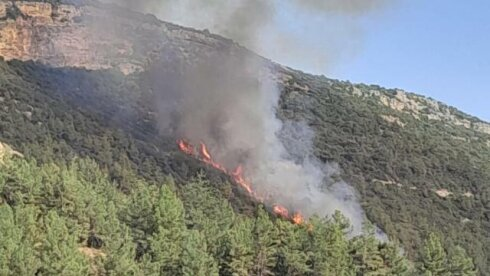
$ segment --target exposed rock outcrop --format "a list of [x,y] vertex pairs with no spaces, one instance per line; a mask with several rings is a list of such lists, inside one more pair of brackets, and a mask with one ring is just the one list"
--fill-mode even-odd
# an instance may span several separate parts
[[[191,65],[201,58],[215,54],[250,54],[247,50],[227,39],[210,33],[177,26],[157,20],[154,16],[134,13],[112,6],[97,3],[73,5],[30,1],[12,1],[0,0],[0,56],[7,60],[17,59],[22,61],[33,60],[55,67],[77,67],[91,70],[116,69],[127,75],[144,70],[156,62],[172,59]],[[409,114],[417,119],[425,119],[442,122],[490,134],[490,124],[469,119],[439,102],[396,89],[392,94],[383,92],[374,88],[361,89],[353,84],[352,96],[377,98],[381,105],[400,113]],[[291,76],[296,74],[288,68],[269,62],[270,66],[277,66],[279,74],[273,78],[297,91],[307,93],[312,89],[308,84],[299,82]],[[405,126],[407,121],[401,116],[382,116],[388,122]]]
[[449,191],[446,189],[438,189],[440,190],[436,190],[435,192],[438,196],[442,198],[446,198],[453,194],[453,193]]
[[5,18],[7,15],[7,3],[1,2],[0,3],[0,18]]
[[64,5],[54,7],[50,3],[28,2],[14,2],[15,7],[20,11],[21,15],[14,18],[9,17],[4,20],[0,21],[0,55],[6,59],[32,60],[39,61],[57,67],[81,67],[89,69],[108,69],[114,66],[113,61],[117,59],[117,53],[130,53],[132,45],[125,43],[107,31],[98,32],[95,27],[91,26],[88,21],[74,20],[81,15],[90,16],[90,9],[86,7],[79,7]]
[[401,127],[405,127],[405,123],[402,122],[400,118],[394,116],[388,115],[381,115],[382,118],[386,121],[390,123],[399,125]]
[[47,21],[50,21],[52,16],[53,11],[53,7],[50,3],[34,2],[28,2],[20,1],[14,3],[23,15],[30,17],[41,19],[43,19]]
[[12,156],[22,157],[24,156],[20,153],[14,150],[8,145],[0,142],[0,164],[3,164],[5,158],[8,158]]
[[[216,51],[216,49],[243,50],[229,40],[190,29],[178,28],[171,24],[162,22],[151,16],[146,16],[130,14],[127,11],[101,4],[76,6],[63,4],[55,5],[49,3],[39,2],[10,1],[0,0],[0,55],[7,60],[17,59],[22,61],[31,60],[38,61],[54,67],[76,67],[94,70],[103,69],[118,69],[125,74],[130,74],[139,71],[156,59],[166,58],[170,56],[191,62],[197,56],[203,56],[202,51]],[[11,14],[7,10],[17,11]]]
[[81,247],[79,248],[78,249],[80,253],[81,253],[90,259],[94,259],[98,257],[106,258],[104,257],[108,256],[102,251],[97,249],[85,247]]
[[476,122],[475,127],[478,131],[483,132],[489,134],[490,134],[490,124],[483,123],[479,122],[481,123],[477,123]]
[[[463,116],[455,110],[435,100],[406,92],[401,90],[397,90],[392,94],[381,93],[380,91],[374,90],[364,91],[353,85],[352,91],[352,95],[358,97],[373,97],[379,100],[382,105],[400,113],[408,114],[419,120],[425,117],[430,121],[437,121],[478,131],[483,133],[490,134],[490,124],[480,121],[471,120],[468,118]],[[399,118],[392,116],[381,116],[388,122],[395,123],[401,126],[405,125]]]

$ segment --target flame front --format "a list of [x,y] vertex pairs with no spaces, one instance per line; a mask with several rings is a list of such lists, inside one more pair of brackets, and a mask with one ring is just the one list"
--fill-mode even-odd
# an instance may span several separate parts
[[205,160],[207,160],[211,161],[212,159],[211,155],[210,155],[208,150],[205,144],[201,142],[200,145],[200,152],[202,156]]
[[287,209],[283,206],[279,205],[275,205],[274,207],[273,205],[273,211],[276,215],[286,219],[290,218],[289,217],[289,213],[288,209]]
[[221,171],[225,173],[228,173],[225,167],[218,163],[214,161],[207,148],[205,144],[201,142],[200,145],[200,159],[204,162]]
[[178,145],[180,150],[185,153],[189,155],[193,155],[194,153],[194,149],[192,145],[186,141],[182,139],[178,141]]
[[240,164],[231,174],[231,175],[236,183],[238,184],[244,189],[251,195],[258,199],[260,201],[261,201],[258,196],[255,195],[255,193],[252,188],[250,183],[246,181],[244,177],[243,176],[243,168]]
[[304,218],[302,214],[298,212],[296,212],[292,217],[291,219],[294,224],[303,224],[304,222]]
[[[183,139],[177,141],[179,149],[186,154],[190,155],[215,168],[231,176],[234,181],[252,197],[260,202],[264,202],[264,197],[256,193],[253,189],[251,183],[246,180],[244,176],[243,168],[240,164],[234,171],[229,171],[222,165],[214,161],[206,145],[202,142],[200,143],[199,152],[197,156],[194,148],[190,143]],[[273,205],[273,213],[279,217],[289,220],[295,224],[304,224],[304,218],[301,213],[297,212],[290,216],[287,208],[281,205],[275,204],[277,205]]]

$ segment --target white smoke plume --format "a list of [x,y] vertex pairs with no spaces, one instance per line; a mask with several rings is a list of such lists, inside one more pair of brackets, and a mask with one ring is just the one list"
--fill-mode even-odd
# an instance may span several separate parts
[[163,133],[186,139],[192,144],[197,145],[203,141],[207,146],[214,160],[224,165],[230,171],[240,165],[244,167],[244,175],[252,185],[255,192],[266,198],[265,204],[270,207],[274,204],[283,205],[291,211],[299,211],[307,217],[312,215],[327,216],[338,210],[351,220],[354,235],[361,232],[364,215],[352,188],[342,181],[335,181],[333,176],[339,171],[337,167],[320,162],[313,154],[313,140],[316,133],[304,122],[281,121],[276,114],[281,93],[274,80],[274,73],[262,60],[246,56],[224,56],[217,54],[187,69],[178,77],[163,79],[156,73],[152,86],[158,89],[160,128]]
[[353,188],[341,181],[335,181],[333,175],[338,174],[338,168],[321,162],[313,154],[314,131],[304,122],[281,121],[276,114],[281,92],[278,88],[274,79],[275,72],[260,59],[247,56],[224,56],[217,54],[184,71],[181,78],[162,79],[155,75],[155,87],[159,87],[159,107],[160,127],[162,132],[183,138],[196,145],[203,141],[208,147],[213,159],[226,166],[229,171],[240,165],[244,168],[245,176],[251,183],[256,193],[267,198],[265,202],[269,207],[275,204],[283,205],[291,211],[299,211],[307,217],[312,215],[327,216],[339,209],[351,221],[353,234],[361,233],[364,215]]
[[[206,143],[215,159],[230,169],[243,164],[245,173],[258,193],[271,196],[275,202],[293,210],[301,211],[307,216],[315,215],[326,216],[339,209],[351,222],[354,235],[361,232],[365,216],[352,187],[342,181],[335,181],[333,177],[339,170],[334,166],[325,164],[316,159],[313,152],[314,131],[302,122],[283,122],[276,116],[280,92],[274,80],[276,73],[259,58],[248,56],[232,56],[224,53],[213,56],[181,71],[179,77],[164,80],[155,74],[153,81],[159,95],[160,125],[162,132],[188,139],[192,144]],[[158,11],[158,15],[163,19],[200,28],[207,28],[235,39],[255,49],[264,48],[263,41],[278,41],[288,38],[288,34],[279,34],[273,39],[264,39],[262,31],[272,27],[280,3],[286,3],[314,16],[331,14],[355,16],[378,9],[387,1],[380,0],[287,0],[283,1],[241,0],[216,0],[202,1],[180,0],[127,2],[130,7],[144,11]],[[310,50],[288,39],[289,45],[281,43],[280,51],[287,55],[296,55],[299,50],[306,54]]]
[[[141,1],[123,0],[130,8],[140,11],[154,14],[164,20],[190,27],[209,30],[235,40],[262,55],[290,66],[299,66],[304,70],[325,73],[332,69],[332,66],[355,56],[362,46],[363,36],[363,19],[365,15],[381,12],[399,0],[208,0],[204,1],[192,0],[145,0]],[[105,0],[115,2],[120,4],[122,0]]]

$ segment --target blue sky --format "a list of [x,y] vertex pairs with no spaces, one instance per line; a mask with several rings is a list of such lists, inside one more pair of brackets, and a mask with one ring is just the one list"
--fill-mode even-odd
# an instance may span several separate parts
[[[336,52],[338,56],[325,68],[312,68],[311,63],[280,57],[275,58],[280,62],[314,73],[324,74],[329,77],[384,86],[390,88],[399,88],[434,98],[490,122],[490,0],[451,1],[443,0],[399,0],[380,11],[368,13],[361,18],[324,19],[301,17],[285,7],[279,19],[290,22],[288,28],[298,32],[298,37],[318,48],[329,47],[324,51],[344,49]],[[323,24],[321,31],[326,34],[324,38],[318,39],[319,30],[307,27]],[[302,25],[298,20],[307,20],[315,23]],[[337,37],[341,33],[349,33],[344,37]]]
[[[430,97],[456,107],[465,112],[490,122],[490,6],[490,0],[383,0],[389,3],[381,8],[360,13],[339,13],[304,9],[299,5],[300,1],[273,0],[275,12],[262,19],[268,23],[260,27],[259,45],[246,45],[265,56],[285,65],[312,73],[325,75],[332,78],[379,85],[389,88],[398,88]],[[208,28],[219,33],[221,29],[231,28],[224,15],[234,15],[232,3],[250,1],[246,0],[225,1],[226,5],[211,10],[191,9],[196,3],[192,0],[178,0],[177,9],[163,8],[162,17],[176,23],[199,28]],[[320,0],[346,5],[363,1],[374,2],[378,0]],[[255,20],[256,16],[251,14],[248,19]]]

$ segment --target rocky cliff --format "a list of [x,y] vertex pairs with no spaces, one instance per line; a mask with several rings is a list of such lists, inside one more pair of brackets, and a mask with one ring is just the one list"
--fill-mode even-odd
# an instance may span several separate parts
[[[252,56],[275,69],[282,93],[278,110],[279,117],[308,123],[315,131],[315,155],[322,160],[338,163],[344,179],[353,185],[360,194],[362,204],[369,219],[378,225],[390,236],[400,240],[410,257],[415,258],[414,248],[421,246],[421,235],[430,231],[441,231],[453,240],[464,245],[476,260],[481,271],[490,272],[490,240],[487,235],[490,230],[490,124],[432,99],[397,89],[387,89],[374,85],[355,84],[307,74],[269,62],[226,38],[160,21],[153,17],[98,3],[70,5],[27,1],[0,1],[0,54],[7,62],[0,60],[0,138],[29,157],[44,158],[38,148],[53,149],[53,141],[61,143],[54,151],[62,158],[87,154],[102,162],[112,165],[111,153],[114,147],[120,146],[118,152],[132,155],[122,163],[129,162],[143,174],[151,175],[161,169],[166,173],[181,172],[190,174],[189,161],[172,152],[173,139],[163,140],[156,126],[159,106],[155,106],[153,88],[144,81],[149,77],[170,77],[161,71],[152,72],[155,64],[160,64],[156,68],[172,68],[214,55]],[[129,129],[131,138],[137,141],[133,148],[120,141],[120,129]],[[118,132],[114,139],[106,138],[107,126],[115,126]]]
[[[56,4],[32,1],[12,1],[0,0],[0,56],[7,60],[17,59],[22,61],[33,60],[55,67],[73,67],[93,70],[102,69],[118,69],[126,75],[145,70],[156,60],[169,59],[177,59],[186,63],[192,63],[201,58],[215,53],[226,54],[249,54],[249,52],[232,41],[209,33],[179,26],[157,20],[154,16],[137,14],[120,8],[91,1],[82,1],[78,4]],[[490,124],[467,116],[439,102],[399,90],[388,93],[372,87],[363,90],[363,86],[353,85],[348,90],[355,96],[362,98],[367,97],[377,99],[379,104],[390,108],[399,113],[408,114],[417,119],[425,118],[434,122],[441,122],[474,130],[490,135]],[[297,91],[309,92],[311,84],[298,81],[301,77],[301,73],[279,66],[279,81]],[[401,118],[383,113],[381,118],[402,126],[405,124]]]
[[154,56],[163,51],[170,52],[174,55],[184,57],[191,62],[193,57],[202,55],[203,51],[207,51],[226,48],[230,50],[237,49],[231,41],[215,36],[189,29],[175,27],[174,25],[162,22],[149,15],[128,14],[127,11],[97,3],[90,5],[75,5],[20,1],[1,1],[0,6],[0,55],[7,60],[17,59],[25,61],[30,60],[38,61],[54,67],[77,67],[95,70],[117,68],[127,75],[142,70]]

